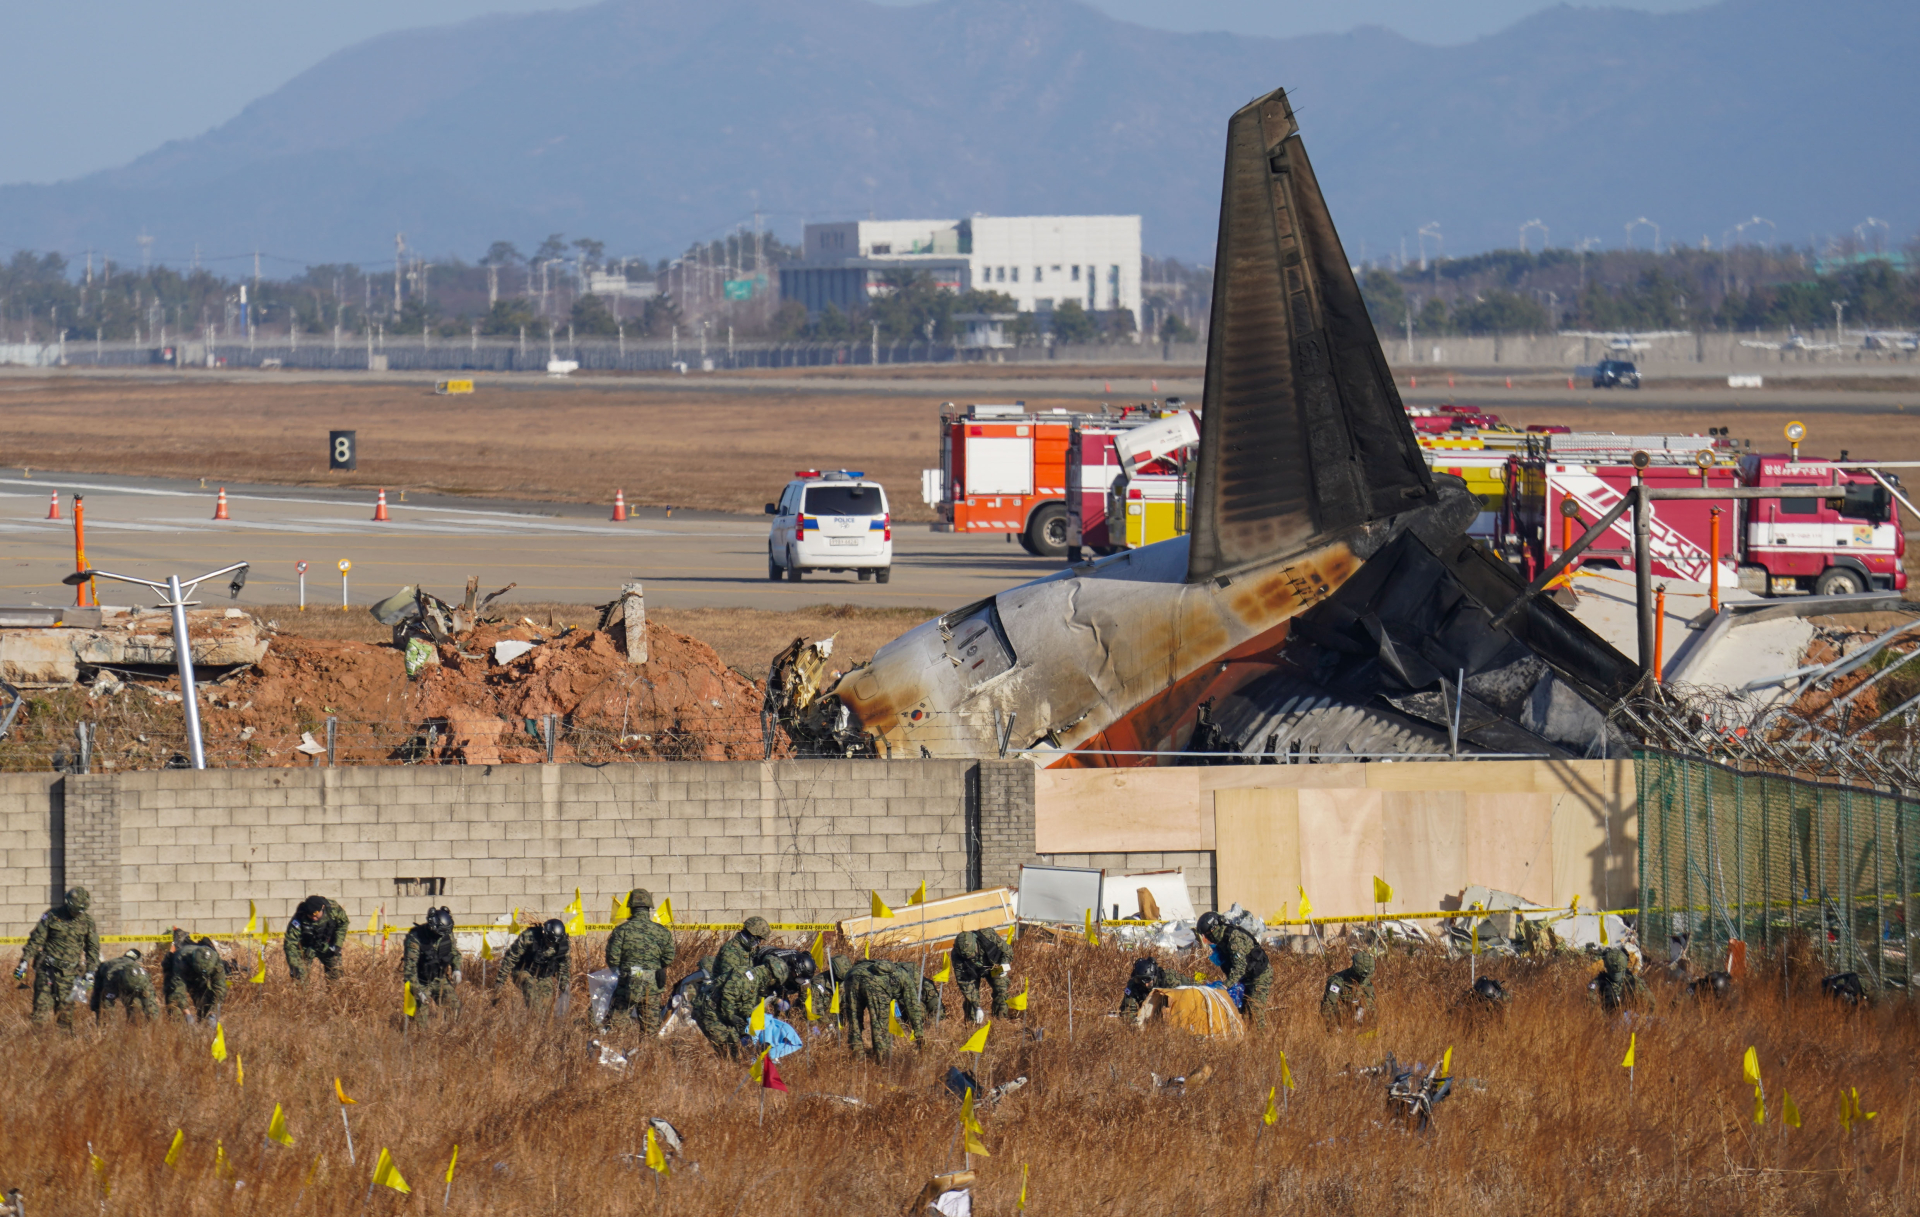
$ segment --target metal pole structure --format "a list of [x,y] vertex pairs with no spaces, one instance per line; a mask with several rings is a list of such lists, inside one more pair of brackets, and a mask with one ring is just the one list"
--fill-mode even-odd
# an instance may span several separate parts
[[206,766],[201,726],[184,599],[185,593],[177,575],[169,575],[167,582],[176,651],[176,664],[181,686],[190,757],[193,769],[204,770]]
[[1643,677],[1652,671],[1655,652],[1651,562],[1651,502],[1644,484],[1637,481],[1632,491],[1637,622],[1638,658]]

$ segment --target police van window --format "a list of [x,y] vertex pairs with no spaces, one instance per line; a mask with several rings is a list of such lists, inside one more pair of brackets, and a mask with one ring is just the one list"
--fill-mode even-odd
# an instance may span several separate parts
[[[1780,501],[1780,514],[1805,515],[1817,515],[1819,502],[1817,497],[1783,497]],[[1783,483],[1784,486],[1801,487],[1817,487],[1818,483],[1794,482],[1796,483]]]
[[807,487],[805,514],[821,516],[876,516],[886,514],[880,488],[872,485],[824,485]]

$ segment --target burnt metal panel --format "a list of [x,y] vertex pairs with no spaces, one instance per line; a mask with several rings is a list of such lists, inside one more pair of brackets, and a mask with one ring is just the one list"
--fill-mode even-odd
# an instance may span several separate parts
[[1431,503],[1433,486],[1304,149],[1283,90],[1244,106],[1229,123],[1188,582],[1303,552],[1344,531]]

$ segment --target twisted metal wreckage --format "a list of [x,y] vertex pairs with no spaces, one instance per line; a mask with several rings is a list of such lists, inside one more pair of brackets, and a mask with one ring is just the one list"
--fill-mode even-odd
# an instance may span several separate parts
[[1468,753],[1572,757],[1603,754],[1622,745],[1606,716],[1640,679],[1637,667],[1551,600],[1525,596],[1525,581],[1463,532],[1480,507],[1460,479],[1427,470],[1282,90],[1242,108],[1230,118],[1192,530],[1186,536],[1071,567],[930,620],[883,647],[868,664],[831,679],[825,648],[796,641],[773,664],[767,711],[803,749],[853,755],[940,757],[1023,756],[1043,766],[1102,766],[1258,758],[1301,747],[1344,756]]

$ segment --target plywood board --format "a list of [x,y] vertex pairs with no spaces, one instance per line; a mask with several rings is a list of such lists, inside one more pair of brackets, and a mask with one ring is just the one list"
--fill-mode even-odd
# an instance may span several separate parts
[[1553,794],[1552,833],[1553,905],[1567,904],[1576,893],[1584,909],[1628,907],[1636,903],[1636,857],[1632,837],[1625,829],[1628,818],[1605,800],[1581,797],[1573,794]]
[[1553,876],[1552,847],[1553,796],[1541,793],[1505,794],[1476,793],[1464,795],[1466,818],[1466,882],[1513,893],[1541,905],[1551,904]]
[[1372,789],[1414,791],[1444,790],[1483,792],[1523,792],[1533,790],[1537,775],[1534,763],[1522,761],[1422,761],[1399,763],[1373,763],[1365,765],[1367,784]]
[[1441,908],[1444,897],[1457,894],[1465,887],[1467,870],[1465,794],[1454,790],[1382,791],[1383,850],[1384,860],[1381,875],[1394,889],[1394,900],[1387,905],[1388,913],[1431,911]]
[[1045,770],[1036,773],[1035,804],[1035,853],[1052,854],[1201,851],[1214,849],[1212,815],[1202,815],[1198,776],[1203,770],[1193,767],[1184,768]]
[[1298,807],[1301,881],[1317,915],[1358,915],[1373,911],[1371,878],[1381,872],[1384,860],[1382,791],[1361,788],[1357,790],[1299,790]]
[[1203,801],[1210,792],[1229,789],[1302,788],[1364,788],[1367,784],[1365,771],[1371,766],[1358,763],[1282,765],[1223,765],[1198,768],[1200,797]]
[[950,943],[953,937],[964,930],[996,929],[1013,924],[1016,918],[1013,891],[1003,887],[972,892],[896,909],[892,919],[861,916],[844,919],[839,924],[841,935],[851,943],[872,934],[874,942],[892,945],[929,945],[937,947]]
[[1287,789],[1217,790],[1213,795],[1216,846],[1215,877],[1217,900],[1224,909],[1236,902],[1267,921],[1289,900],[1296,901],[1300,882],[1299,791]]
[[1606,793],[1616,797],[1623,795],[1630,801],[1634,798],[1635,785],[1632,760],[1584,760],[1553,760],[1522,762],[1534,768],[1534,789],[1547,792]]
[[1097,869],[1022,865],[1020,873],[1017,912],[1023,921],[1082,923],[1089,910],[1098,918],[1104,908],[1104,871]]

